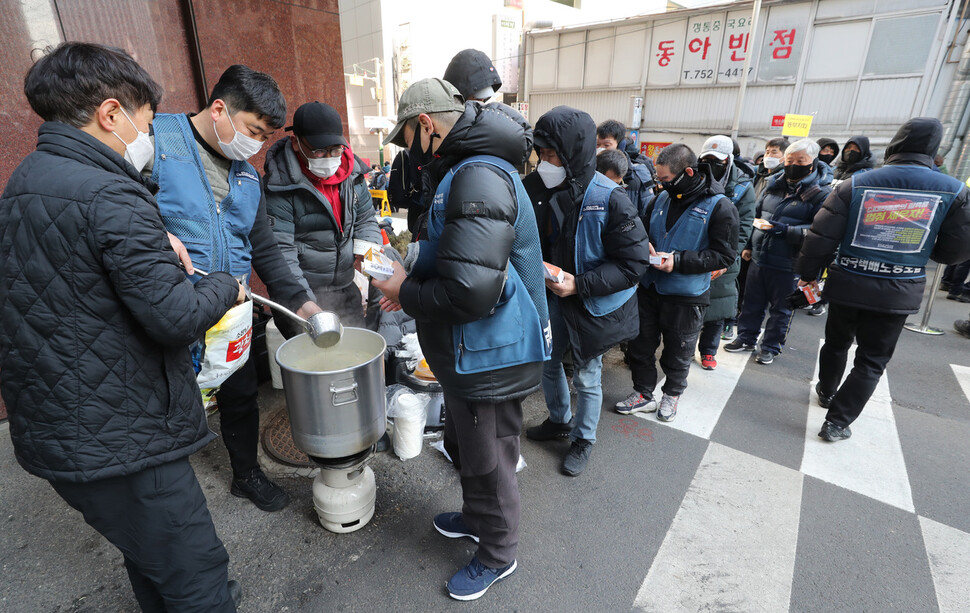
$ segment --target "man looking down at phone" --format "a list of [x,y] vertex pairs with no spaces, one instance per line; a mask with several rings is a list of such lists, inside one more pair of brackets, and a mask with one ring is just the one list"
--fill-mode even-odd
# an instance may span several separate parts
[[[669,422],[675,418],[679,399],[685,389],[690,364],[710,299],[711,273],[729,267],[737,255],[739,218],[737,209],[711,174],[707,165],[698,166],[698,159],[690,148],[681,143],[665,147],[658,157],[656,168],[663,190],[647,208],[644,219],[650,243],[651,267],[644,276],[637,291],[639,306],[639,336],[630,343],[628,355],[634,390],[628,398],[616,405],[616,411],[622,414],[658,411],[658,420]],[[656,354],[662,338],[664,347],[659,362],[666,376],[659,405],[653,395],[657,381]]]

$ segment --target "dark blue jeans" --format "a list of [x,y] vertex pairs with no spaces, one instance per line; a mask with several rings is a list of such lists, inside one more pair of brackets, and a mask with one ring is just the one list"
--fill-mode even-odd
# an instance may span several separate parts
[[792,315],[787,299],[789,295],[797,289],[797,276],[792,272],[762,267],[752,261],[749,266],[744,301],[738,323],[738,337],[743,343],[751,345],[756,344],[766,313],[768,317],[761,343],[761,349],[776,354],[780,353],[786,339]]

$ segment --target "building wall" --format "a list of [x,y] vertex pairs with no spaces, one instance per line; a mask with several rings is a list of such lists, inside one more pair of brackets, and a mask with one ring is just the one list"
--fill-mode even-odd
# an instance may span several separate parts
[[[34,149],[41,119],[32,112],[23,94],[23,78],[32,63],[32,51],[67,40],[87,41],[118,46],[132,54],[165,89],[160,112],[195,112],[205,105],[206,94],[227,67],[238,62],[275,76],[288,102],[288,122],[300,102],[319,100],[330,104],[347,117],[337,0],[194,0],[0,0],[0,120],[4,124],[3,151],[0,155],[0,191],[22,158]],[[202,65],[195,61],[195,37],[190,24],[193,7],[198,35],[198,56]],[[263,153],[251,160],[259,170],[263,166]],[[255,291],[263,291],[257,280],[253,280]],[[0,401],[0,420],[6,416]]]
[[[0,109],[0,116],[6,124],[4,155],[0,156],[0,188],[24,155],[33,150],[40,120],[32,111],[23,95],[23,78],[32,62],[30,51],[71,39],[119,46],[132,54],[165,89],[159,112],[194,112],[204,106],[207,93],[227,67],[238,62],[269,73],[278,81],[288,103],[288,121],[299,103],[315,100],[327,102],[346,115],[337,0],[296,0],[285,3],[265,0],[127,0],[0,0]],[[200,69],[192,54],[195,40],[190,28],[189,6],[193,7],[199,42]],[[260,156],[251,161],[261,170],[263,160]]]
[[751,31],[751,3],[670,13],[593,26],[581,26],[528,33],[526,43],[524,95],[532,121],[557,104],[572,104],[591,113],[597,122],[613,117],[630,124],[633,96],[644,96],[640,141],[682,142],[699,147],[707,135],[731,131],[744,61],[749,52],[751,64],[739,129],[741,148],[750,154],[762,147],[765,139],[780,135],[780,128],[771,127],[771,117],[788,113],[813,114],[812,137],[830,136],[842,142],[854,134],[868,134],[876,146],[886,144],[898,125],[913,116],[939,113],[956,64],[947,59],[946,48],[954,37],[955,16],[953,3],[945,0],[816,0],[808,2],[765,2],[755,32]]

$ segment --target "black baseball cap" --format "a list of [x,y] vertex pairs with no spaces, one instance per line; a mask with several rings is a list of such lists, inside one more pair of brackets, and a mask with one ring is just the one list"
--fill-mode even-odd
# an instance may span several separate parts
[[342,120],[339,114],[334,108],[327,104],[314,101],[300,106],[295,112],[293,125],[284,129],[288,131],[293,131],[296,135],[305,139],[312,149],[322,149],[339,145],[347,146],[347,143],[343,136],[343,129]]

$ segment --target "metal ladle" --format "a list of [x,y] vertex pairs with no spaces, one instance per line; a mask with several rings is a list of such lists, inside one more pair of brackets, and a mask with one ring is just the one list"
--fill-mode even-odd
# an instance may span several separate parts
[[[325,311],[314,314],[307,320],[283,306],[269,299],[255,294],[247,285],[246,294],[256,302],[265,305],[286,315],[301,324],[316,346],[323,348],[328,348],[334,346],[341,340],[343,333],[343,327],[339,317],[335,312]],[[195,272],[206,277],[209,274],[195,267]]]

